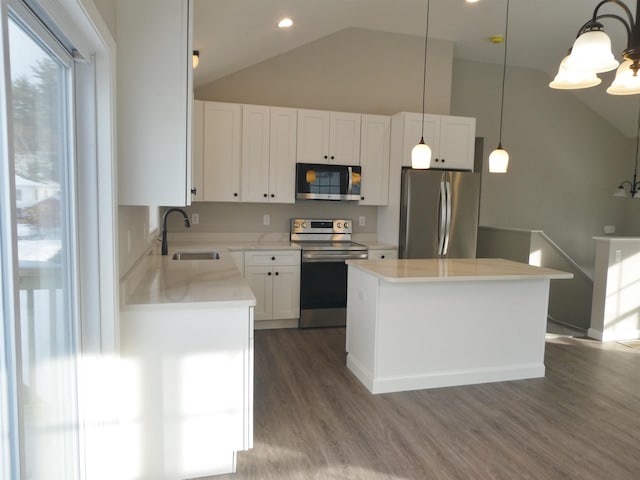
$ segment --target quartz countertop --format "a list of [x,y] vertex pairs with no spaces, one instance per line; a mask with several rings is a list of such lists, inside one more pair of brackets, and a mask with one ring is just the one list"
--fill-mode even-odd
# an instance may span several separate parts
[[347,264],[351,267],[365,271],[387,282],[432,282],[510,280],[541,278],[554,279],[568,279],[574,276],[570,273],[530,265],[502,259],[403,259],[393,260],[387,259],[385,260],[347,260]]
[[171,259],[172,251],[166,256],[151,254],[146,256],[137,267],[139,270],[138,277],[123,300],[123,308],[133,308],[154,305],[166,306],[172,304],[183,306],[190,304],[217,304],[217,306],[251,306],[256,304],[255,297],[237,268],[228,250],[224,249],[214,249],[221,255],[219,260],[175,260]]

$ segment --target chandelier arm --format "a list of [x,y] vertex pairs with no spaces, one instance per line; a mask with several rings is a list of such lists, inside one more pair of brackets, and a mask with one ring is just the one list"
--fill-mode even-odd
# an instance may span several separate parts
[[[622,8],[627,16],[629,21],[629,25],[633,25],[636,23],[633,17],[632,13],[625,3],[620,0],[603,0],[597,4],[594,10],[592,21],[596,21],[598,17],[598,12],[601,7],[608,3],[612,3]],[[640,9],[640,0],[638,0],[637,8],[636,15]],[[624,22],[624,20],[618,17],[618,18]]]
[[595,17],[589,20],[582,25],[578,31],[576,38],[578,37],[587,31],[599,20],[606,18],[612,18],[617,20],[621,22],[624,26],[626,30],[627,34],[627,46],[630,46],[632,35],[632,26],[634,23],[629,24],[624,18],[618,15],[612,14],[603,14]]

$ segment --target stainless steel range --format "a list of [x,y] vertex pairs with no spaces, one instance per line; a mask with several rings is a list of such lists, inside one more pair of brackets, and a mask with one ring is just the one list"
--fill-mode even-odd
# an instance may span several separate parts
[[299,328],[346,326],[347,284],[347,267],[345,259],[368,259],[367,247],[351,241],[352,231],[352,221],[348,219],[298,219],[291,219],[290,234],[291,241],[300,245],[302,250],[300,294],[300,304],[301,310]]

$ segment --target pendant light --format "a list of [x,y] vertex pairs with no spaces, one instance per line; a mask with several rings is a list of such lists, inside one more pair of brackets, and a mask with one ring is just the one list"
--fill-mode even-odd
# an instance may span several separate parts
[[499,140],[497,148],[489,154],[489,173],[506,173],[508,169],[509,155],[507,151],[503,148],[502,143],[503,116],[504,108],[504,96],[506,72],[507,56],[508,30],[509,6],[509,0],[507,0],[504,42],[504,56],[502,81],[501,104],[500,114],[499,135]]
[[[621,182],[613,195],[616,197],[628,197],[629,195],[633,198],[640,198],[640,181],[637,180],[638,158],[640,151],[640,109],[639,107],[638,117],[636,142],[635,163],[633,177],[631,181],[626,180]],[[629,194],[627,194],[625,187],[629,187]]]
[[430,1],[427,0],[425,39],[424,54],[423,77],[422,116],[422,129],[421,138],[418,144],[414,146],[411,152],[412,168],[417,169],[426,169],[430,168],[431,158],[432,153],[430,148],[424,141],[424,126],[425,110],[426,88],[426,75],[427,53],[429,22],[429,15]]

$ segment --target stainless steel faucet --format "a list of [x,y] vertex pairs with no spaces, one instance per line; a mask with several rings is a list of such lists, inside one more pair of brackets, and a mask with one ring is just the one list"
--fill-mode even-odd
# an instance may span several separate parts
[[190,229],[191,225],[187,213],[183,210],[179,208],[170,208],[164,213],[162,223],[162,240],[161,255],[168,255],[167,228],[167,215],[174,211],[182,213],[184,219],[185,227]]

